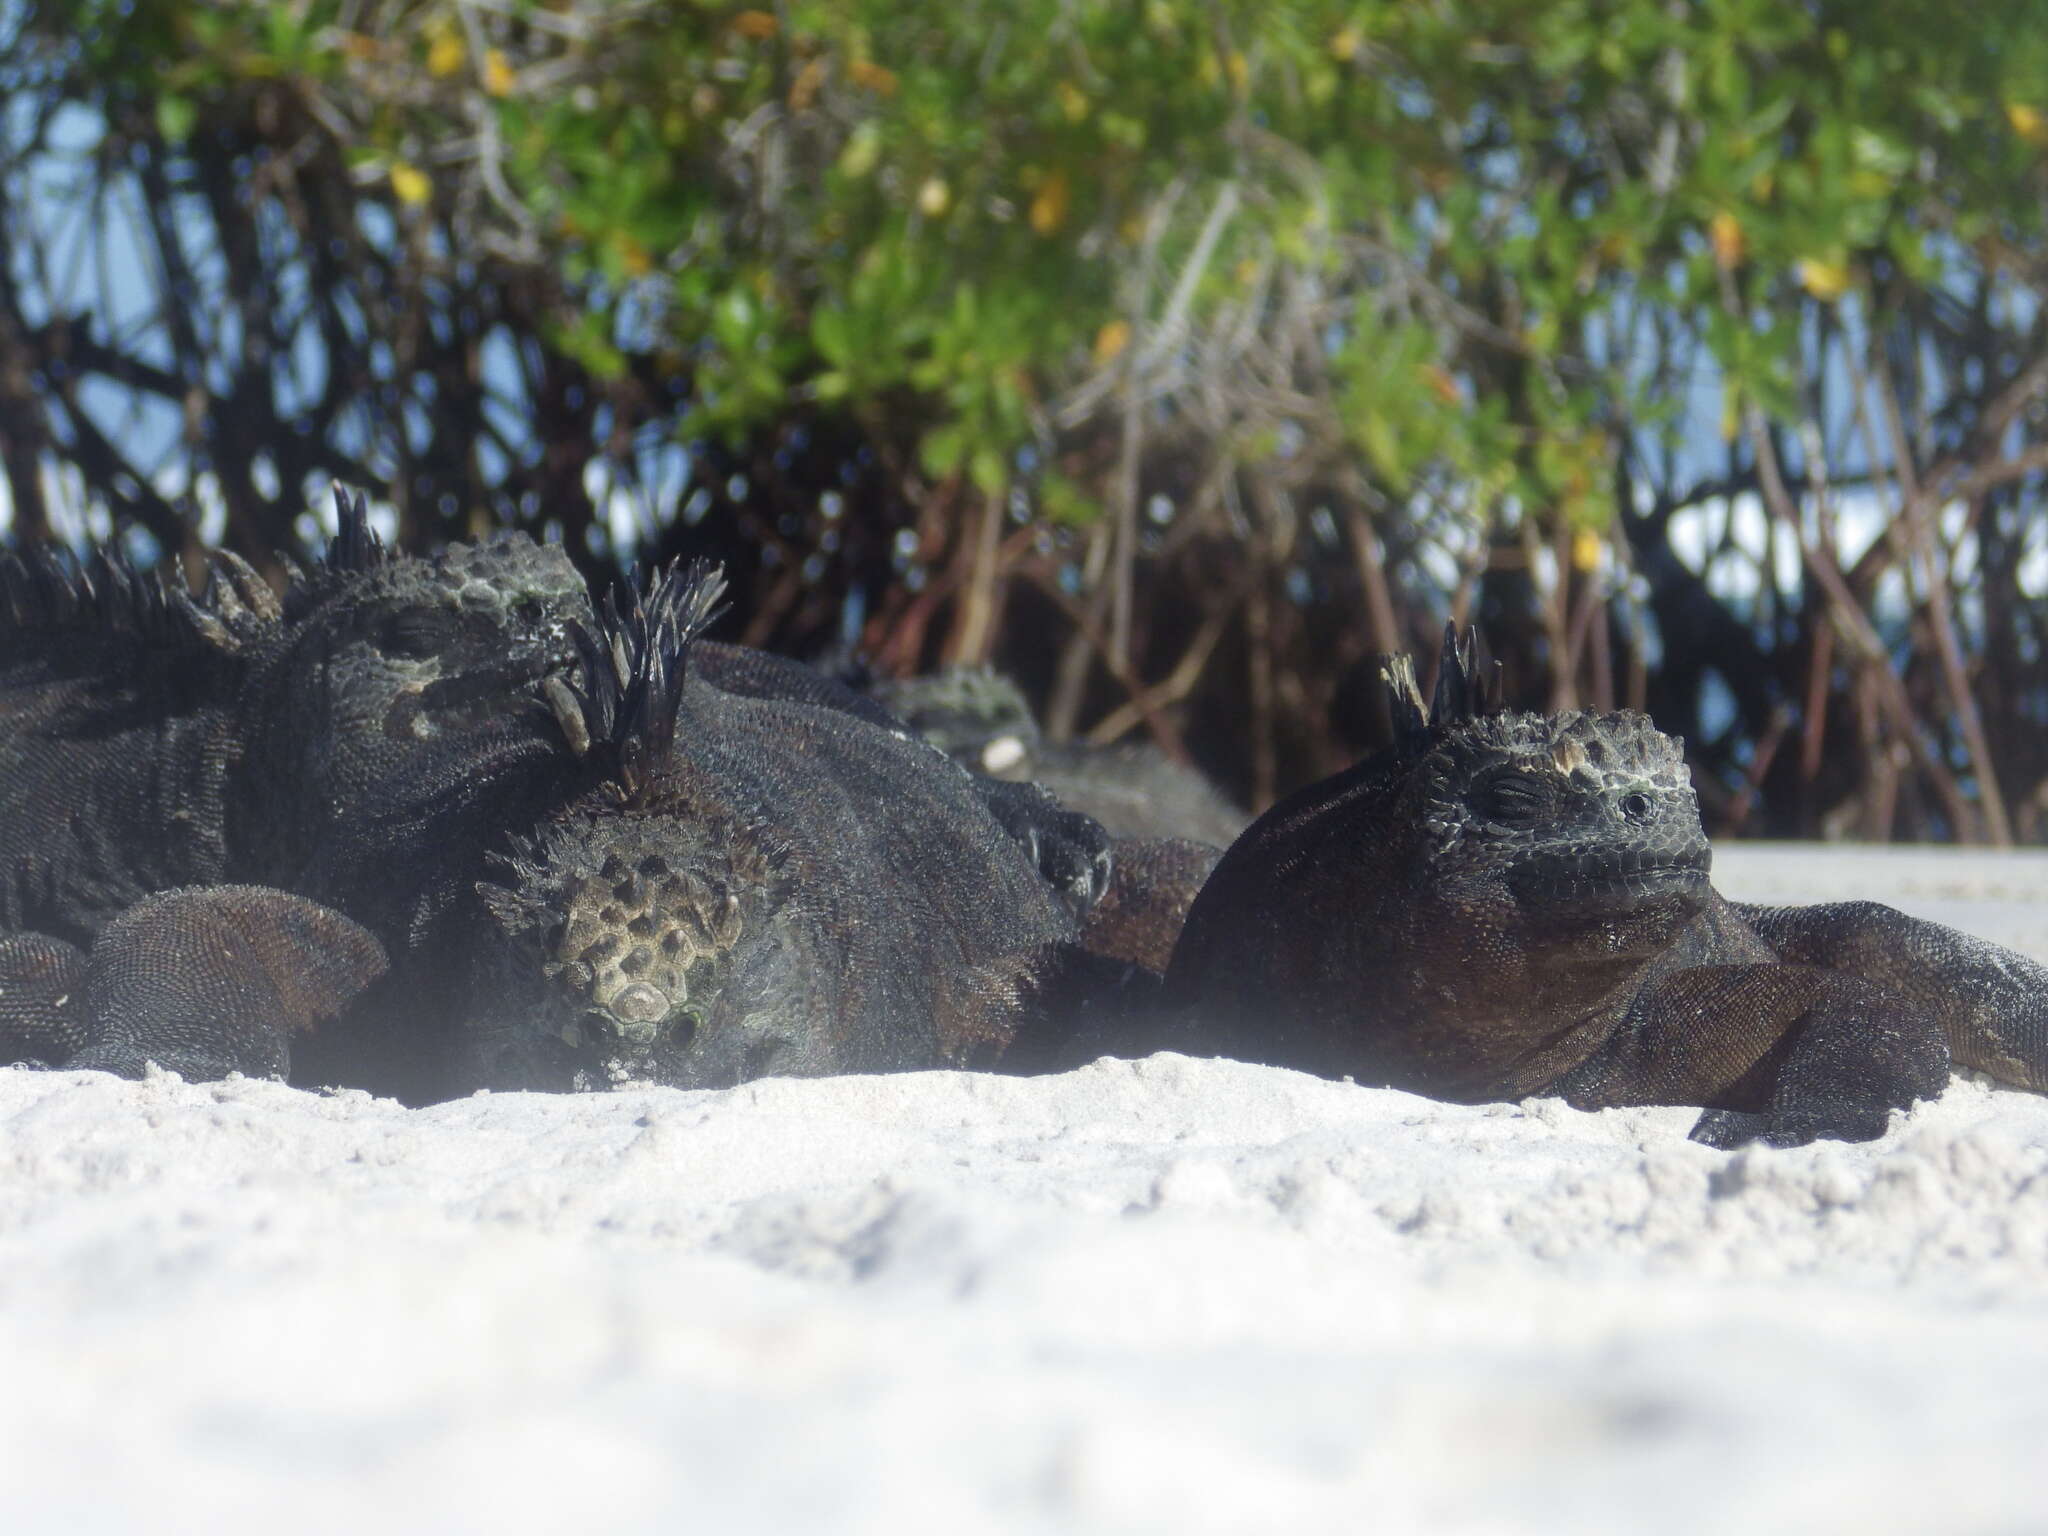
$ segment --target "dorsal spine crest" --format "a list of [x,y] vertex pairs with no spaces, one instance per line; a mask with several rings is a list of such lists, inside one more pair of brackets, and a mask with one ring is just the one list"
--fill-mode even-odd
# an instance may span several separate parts
[[579,654],[580,677],[549,697],[573,756],[599,756],[631,802],[644,797],[674,745],[692,643],[723,613],[724,576],[717,566],[701,558],[684,567],[673,565],[655,575],[644,595],[636,582],[608,595],[597,616],[595,632],[573,624],[569,635]]

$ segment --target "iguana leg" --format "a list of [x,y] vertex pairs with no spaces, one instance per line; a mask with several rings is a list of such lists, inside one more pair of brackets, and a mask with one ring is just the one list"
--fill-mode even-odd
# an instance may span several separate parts
[[1940,1022],[1955,1061],[2005,1082],[2048,1093],[2048,967],[2003,947],[1874,902],[1852,902],[1801,907],[1767,908],[1740,905],[1736,908],[1766,942],[1788,961],[1843,971],[1878,984],[1926,1009]]
[[214,1079],[236,1071],[253,1076],[284,1076],[290,1069],[289,1037],[337,1014],[358,991],[386,970],[384,949],[368,931],[333,910],[285,892],[255,886],[218,886],[159,892],[135,904],[99,933],[83,969],[89,1043],[62,1063],[137,1078],[149,1061],[193,1079]]
[[1798,1146],[1822,1138],[1862,1142],[1885,1134],[1891,1111],[1940,1094],[1949,1079],[1949,1053],[1939,1023],[1926,1008],[1858,977],[1804,964],[1743,964],[1680,970],[1647,985],[1633,1003],[1620,1029],[1592,1056],[1558,1080],[1554,1089],[1578,1108],[1655,1104],[1707,1105],[1689,1136],[1708,1145],[1731,1148],[1757,1139],[1774,1146]]
[[85,1000],[86,956],[72,944],[39,934],[23,932],[0,936],[0,1065],[19,1062],[55,1066],[92,1042]]

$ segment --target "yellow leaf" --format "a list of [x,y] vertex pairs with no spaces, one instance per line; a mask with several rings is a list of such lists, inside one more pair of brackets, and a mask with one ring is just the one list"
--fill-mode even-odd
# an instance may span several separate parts
[[1745,249],[1745,233],[1739,221],[1725,210],[1715,212],[1709,222],[1709,239],[1717,266],[1725,271],[1733,269],[1742,259]]
[[1122,353],[1128,344],[1131,336],[1131,326],[1124,319],[1115,319],[1104,324],[1099,330],[1093,343],[1093,357],[1098,365],[1106,364]]
[[616,237],[616,245],[622,269],[631,277],[637,278],[647,275],[653,265],[647,249],[630,235],[621,234]]
[[1328,46],[1331,56],[1340,62],[1349,62],[1354,59],[1363,45],[1363,35],[1356,26],[1346,26],[1331,37]]
[[461,33],[452,27],[436,34],[430,43],[426,61],[428,72],[439,79],[449,76],[461,70],[466,58],[466,47]]
[[934,176],[926,179],[919,188],[917,203],[919,209],[926,217],[935,219],[944,215],[950,205],[950,190],[944,178]]
[[394,161],[389,169],[388,175],[393,190],[402,203],[414,206],[424,204],[430,197],[432,188],[430,177],[406,161]]
[[791,86],[788,99],[792,111],[803,112],[813,104],[824,82],[828,58],[822,54],[809,60],[799,72]]
[[1597,569],[1600,563],[1603,547],[1603,543],[1599,535],[1591,529],[1581,528],[1574,533],[1571,548],[1571,562],[1574,568],[1583,573],[1589,573]]
[[1799,260],[1795,269],[1799,282],[1808,293],[1825,302],[1831,302],[1841,297],[1850,287],[1852,272],[1846,259],[1834,258],[1807,258]]
[[2035,147],[2048,147],[2048,115],[2033,106],[2019,103],[2009,103],[2005,109],[2009,124],[2016,135]]
[[865,60],[857,60],[849,66],[849,76],[856,83],[884,97],[894,96],[899,81],[894,72],[884,67]]
[[1462,397],[1455,378],[1440,364],[1424,364],[1421,369],[1423,381],[1440,402],[1446,405],[1456,405],[1461,403]]
[[1086,117],[1089,110],[1089,102],[1086,94],[1071,82],[1063,80],[1056,85],[1055,90],[1062,112],[1070,123],[1078,123]]
[[483,81],[486,92],[495,97],[504,97],[511,93],[516,83],[516,75],[502,50],[493,47],[487,50],[484,58]]
[[1062,228],[1067,218],[1070,204],[1070,182],[1064,170],[1054,170],[1045,177],[1034,196],[1029,209],[1028,218],[1032,230],[1041,236],[1050,236]]
[[1249,72],[1248,60],[1242,51],[1233,50],[1224,61],[1225,71],[1229,79],[1233,91],[1240,96],[1244,95],[1247,88]]
[[733,29],[745,37],[755,40],[764,40],[774,37],[779,29],[776,16],[764,11],[751,9],[741,11],[734,16],[731,24]]

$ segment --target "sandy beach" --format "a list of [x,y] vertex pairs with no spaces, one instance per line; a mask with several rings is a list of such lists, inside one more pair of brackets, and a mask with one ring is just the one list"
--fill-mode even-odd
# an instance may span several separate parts
[[[1719,1154],[1685,1141],[1689,1109],[1575,1112],[1554,1101],[1464,1108],[1260,1067],[1159,1056],[1030,1081],[947,1073],[566,1097],[486,1095],[423,1109],[254,1081],[125,1083],[89,1074],[0,1071],[0,1520],[6,1531],[247,1530],[1156,1531],[2015,1531],[2048,1527],[2048,1099],[1961,1081],[1872,1144]],[[2048,958],[2048,855],[1741,847],[1717,855],[1717,884],[1743,900],[1885,899]]]

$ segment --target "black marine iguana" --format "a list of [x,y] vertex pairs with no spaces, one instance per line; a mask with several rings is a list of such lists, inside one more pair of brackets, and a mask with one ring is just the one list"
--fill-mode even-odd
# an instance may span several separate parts
[[214,554],[202,594],[102,550],[77,563],[46,549],[0,558],[0,924],[83,942],[145,894],[180,886],[240,881],[285,887],[333,905],[363,901],[396,924],[413,918],[381,910],[420,897],[388,865],[407,832],[391,822],[401,806],[423,834],[434,812],[461,806],[461,777],[482,770],[517,725],[507,719],[547,673],[566,671],[575,656],[568,630],[591,614],[583,580],[562,554],[514,534],[451,548],[431,560],[392,556],[370,532],[365,502],[337,494],[341,526],[319,564],[294,576],[281,602],[249,567],[227,552]]
[[[508,532],[425,559],[389,553],[370,529],[365,499],[335,490],[339,530],[318,565],[295,576],[281,604],[254,571],[227,551],[213,554],[202,594],[101,550],[77,563],[52,550],[0,556],[0,928],[29,928],[80,942],[147,892],[230,879],[282,886],[351,911],[366,903],[380,931],[420,919],[394,905],[444,899],[445,892],[401,892],[389,864],[431,827],[439,837],[470,808],[463,781],[486,776],[495,754],[529,734],[518,710],[540,680],[576,664],[569,628],[594,620],[584,581],[561,550]],[[1107,836],[1035,787],[978,777],[972,782],[999,822],[1026,846],[1077,911],[1086,911],[1107,883]],[[875,703],[793,661],[704,640],[698,647],[701,671],[727,692],[816,703],[897,731],[903,727]]]
[[1052,793],[1060,804],[1094,819],[1112,837],[1109,881],[1085,916],[1080,943],[1099,957],[1163,971],[1191,902],[1221,853],[1250,820],[1197,771],[1144,742],[1101,747],[1047,741],[1016,683],[989,668],[956,666],[923,676],[878,680],[857,675],[855,684],[962,765],[993,780]]
[[[303,1080],[353,1080],[419,1099],[478,1085],[429,1020],[449,1020],[468,1002],[465,967],[445,962],[479,931],[476,885],[487,852],[588,789],[589,727],[559,673],[580,647],[587,702],[672,650],[671,679],[693,642],[729,694],[699,678],[697,716],[744,730],[766,717],[800,725],[754,744],[727,738],[717,746],[823,803],[833,796],[814,763],[840,736],[908,761],[907,777],[941,780],[943,807],[913,789],[901,814],[929,817],[905,845],[933,863],[936,914],[905,913],[955,937],[1023,916],[1006,935],[1023,948],[1061,936],[1034,924],[1035,904],[1058,898],[1083,911],[1105,883],[1106,836],[1032,788],[972,779],[872,705],[775,658],[700,641],[677,616],[627,633],[615,608],[596,648],[583,627],[596,623],[580,580],[561,554],[512,535],[426,561],[389,556],[369,533],[361,500],[342,504],[342,531],[322,565],[277,604],[249,570],[225,556],[201,598],[101,556],[77,572],[48,557],[3,563],[9,645],[0,685],[0,926],[38,930],[0,936],[0,1060],[18,1055],[133,1072],[151,1057],[192,1075],[284,1071],[292,1057]],[[982,840],[993,825],[1001,848],[980,850],[1010,876],[1021,858],[1027,893],[991,888],[988,913],[960,914],[973,892],[946,889],[947,836]],[[383,969],[385,946],[400,963],[384,997],[368,998],[348,1026],[290,1040]],[[543,677],[555,718],[521,703]],[[852,901],[849,890],[805,888],[802,900]],[[663,613],[680,612],[680,588],[666,583]],[[615,684],[592,681],[599,660],[611,661]],[[69,943],[95,937],[90,964]],[[814,767],[776,765],[779,749]]]
[[[451,549],[431,561],[390,556],[370,531],[365,504],[338,496],[341,529],[316,567],[294,575],[281,602],[248,566],[225,552],[213,557],[203,593],[100,551],[79,563],[51,550],[0,557],[0,1056],[139,1071],[129,1037],[138,1028],[192,1075],[279,1070],[279,1053],[215,1059],[176,1022],[210,999],[252,1012],[273,1008],[278,1029],[308,1029],[384,969],[383,939],[426,927],[461,889],[446,876],[453,848],[476,848],[497,830],[468,785],[521,738],[516,705],[573,654],[568,627],[591,611],[581,578],[562,556],[515,535]],[[193,955],[234,955],[234,965],[212,972]]]
[[723,585],[701,566],[660,579],[644,603],[608,604],[600,642],[586,645],[580,686],[555,698],[568,753],[583,773],[582,787],[516,843],[498,882],[480,888],[489,919],[471,934],[471,996],[457,1035],[465,1079],[498,1087],[565,1088],[625,1079],[694,1087],[727,1085],[771,1071],[788,1076],[993,1063],[1027,1007],[1062,967],[1086,962],[1074,946],[1075,916],[992,815],[971,776],[890,721],[853,718],[834,704],[735,693],[699,673],[696,639]]
[[1020,689],[1008,678],[987,668],[951,667],[929,675],[869,682],[867,691],[919,733],[975,771],[1003,780],[1039,783],[1064,805],[1095,818],[1114,838],[1145,841],[1186,840],[1224,848],[1242,832],[1250,819],[1198,771],[1169,757],[1148,742],[1101,747],[1047,740]]
[[1770,910],[1727,903],[1708,884],[1710,854],[1679,743],[1634,713],[1489,714],[1474,673],[1472,643],[1447,634],[1433,704],[1425,711],[1408,657],[1389,667],[1399,739],[1394,747],[1278,803],[1229,849],[1193,904],[1164,981],[1167,1026],[1120,1048],[1172,1048],[1275,1064],[1472,1103],[1556,1094],[1578,1108],[1655,1104],[1701,1105],[1692,1138],[1717,1146],[1879,1137],[1892,1110],[1941,1093],[1953,1060],[2035,1091],[2048,1091],[2048,968],[1991,944],[1871,902]]

